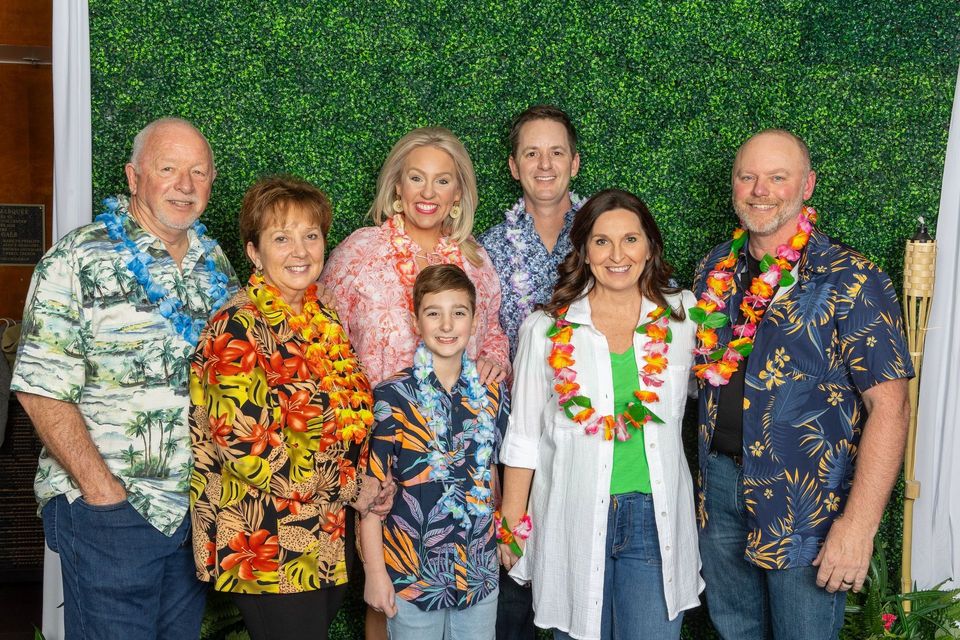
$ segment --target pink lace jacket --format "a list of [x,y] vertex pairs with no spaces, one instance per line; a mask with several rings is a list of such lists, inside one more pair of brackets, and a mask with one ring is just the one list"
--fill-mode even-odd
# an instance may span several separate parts
[[[413,357],[418,341],[407,299],[412,293],[403,289],[395,264],[397,260],[390,243],[390,232],[388,224],[377,227],[363,227],[352,233],[333,250],[323,269],[320,279],[321,284],[333,292],[340,319],[372,385],[413,364]],[[489,359],[510,370],[508,341],[500,325],[498,316],[501,299],[499,279],[485,250],[481,248],[482,265],[477,267],[464,258],[464,268],[477,290],[477,332],[468,345],[468,356],[474,359],[481,357]]]

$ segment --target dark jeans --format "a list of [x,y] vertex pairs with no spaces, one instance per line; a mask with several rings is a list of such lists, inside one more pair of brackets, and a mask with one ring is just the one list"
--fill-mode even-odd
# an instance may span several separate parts
[[843,624],[846,592],[830,593],[816,585],[817,567],[808,566],[778,570],[762,569],[748,562],[744,557],[748,534],[747,513],[743,493],[743,470],[731,457],[710,452],[706,467],[706,507],[709,517],[707,528],[700,533],[700,547],[709,613],[716,630],[725,640],[831,640],[837,638]]
[[532,605],[532,589],[528,586],[523,586],[516,583],[501,566],[500,571],[499,594],[497,609],[496,634],[497,640],[534,640],[536,634],[533,620],[534,616]]
[[65,634],[67,639],[103,640],[179,640],[199,637],[207,585],[196,579],[189,514],[172,536],[166,536],[151,525],[126,501],[111,505],[95,506],[78,499],[71,504],[62,494],[47,503],[41,512],[48,546],[60,555],[63,577]]

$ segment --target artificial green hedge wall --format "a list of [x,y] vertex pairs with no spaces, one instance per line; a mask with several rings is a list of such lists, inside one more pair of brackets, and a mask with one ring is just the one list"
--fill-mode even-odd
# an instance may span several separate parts
[[[949,116],[960,53],[960,4],[953,0],[834,0],[630,2],[626,1],[542,0],[534,4],[516,0],[367,0],[348,3],[305,0],[89,0],[94,132],[94,194],[97,199],[125,187],[122,170],[135,131],[157,116],[179,115],[194,121],[216,150],[219,174],[205,220],[241,272],[246,272],[234,219],[244,190],[258,175],[284,171],[307,177],[329,193],[335,207],[334,244],[363,222],[380,164],[394,141],[413,126],[446,125],[462,137],[476,164],[480,193],[477,232],[497,222],[519,194],[505,166],[509,118],[532,103],[551,102],[567,109],[579,126],[582,170],[573,187],[583,195],[611,185],[633,190],[647,201],[664,231],[668,256],[687,283],[698,259],[732,229],[728,176],[735,148],[749,134],[766,126],[786,126],[808,140],[820,181],[812,202],[821,212],[821,227],[875,258],[899,283],[902,242],[913,231],[917,214],[936,219]],[[898,563],[898,517],[892,508],[884,531]],[[688,624],[687,636],[706,636],[697,622]]]

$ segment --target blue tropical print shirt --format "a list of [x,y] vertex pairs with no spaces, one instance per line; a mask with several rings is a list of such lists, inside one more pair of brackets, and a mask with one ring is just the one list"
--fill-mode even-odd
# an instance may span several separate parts
[[[448,473],[436,473],[435,453],[431,442],[436,435],[423,416],[417,402],[417,384],[412,368],[407,368],[374,389],[376,424],[370,444],[369,473],[382,480],[389,469],[400,485],[392,510],[383,525],[385,563],[397,595],[426,611],[448,608],[464,609],[488,597],[498,587],[499,567],[496,548],[493,498],[488,473],[484,481],[478,481],[476,457],[479,446],[470,436],[478,413],[468,405],[465,390],[466,381],[462,375],[451,394],[443,389],[432,370],[427,381],[440,392],[441,414],[451,426],[446,435]],[[486,386],[489,403],[486,409],[494,417],[495,441],[489,454],[491,466],[494,462],[509,418],[509,395],[503,382]],[[470,527],[466,529],[458,517],[463,511],[469,515]]]
[[[843,512],[852,481],[859,442],[867,416],[861,395],[877,383],[914,376],[897,297],[889,277],[861,254],[815,229],[795,271],[798,282],[775,297],[758,326],[753,351],[746,362],[743,408],[743,483],[750,531],[745,542],[745,559],[763,569],[784,569],[811,565],[834,519]],[[701,527],[711,526],[703,489],[711,479],[703,474],[717,419],[719,388],[700,382],[699,435],[698,521]],[[733,292],[727,308],[732,322],[717,330],[720,343],[729,342],[744,289],[749,287],[744,246],[736,266]],[[729,241],[715,248],[700,265],[695,276],[695,294],[701,295],[710,269],[731,250]]]
[[[535,228],[532,217],[526,212],[523,199],[518,202],[522,209],[519,218],[519,236],[518,243],[522,248],[522,264],[530,276],[534,304],[543,304],[549,301],[558,278],[558,267],[572,249],[569,233],[575,213],[578,209],[575,196],[571,193],[571,200],[576,203],[565,215],[565,221],[552,252],[547,250]],[[478,240],[488,253],[500,280],[502,297],[499,318],[509,341],[511,361],[515,355],[519,337],[519,327],[534,308],[525,311],[511,281],[516,274],[511,258],[516,250],[507,235],[510,227],[506,221],[480,234]]]

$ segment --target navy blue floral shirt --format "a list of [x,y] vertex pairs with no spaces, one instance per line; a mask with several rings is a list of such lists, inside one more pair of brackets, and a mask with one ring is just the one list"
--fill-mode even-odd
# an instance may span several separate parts
[[[445,391],[431,370],[427,382],[440,392],[440,409],[446,425],[452,425],[442,437],[447,453],[439,454],[432,444],[435,432],[423,415],[417,400],[417,384],[411,367],[380,384],[374,389],[376,425],[370,442],[369,473],[382,480],[389,468],[400,486],[391,511],[383,526],[385,564],[397,595],[426,611],[448,608],[464,609],[488,597],[498,586],[499,574],[493,515],[494,508],[489,471],[496,458],[509,416],[509,397],[504,383],[487,385],[488,411],[493,418],[494,442],[480,445],[471,435],[476,424],[477,410],[471,408],[465,396],[466,381],[462,375],[451,394]],[[490,461],[481,468],[477,458]]]
[[[515,355],[520,325],[533,310],[533,305],[523,305],[514,284],[514,279],[521,276],[514,267],[511,259],[517,252],[515,245],[519,245],[520,263],[530,276],[531,293],[534,305],[548,303],[558,278],[557,268],[572,249],[569,235],[575,213],[580,207],[576,203],[565,215],[565,222],[552,252],[548,251],[536,230],[532,218],[525,210],[523,198],[518,203],[520,210],[517,239],[512,242],[508,236],[509,222],[504,222],[484,232],[478,239],[489,255],[500,280],[502,297],[500,311],[500,321],[509,341],[511,361]],[[577,203],[578,197],[571,193],[571,201]]]
[[[843,512],[852,481],[858,446],[867,415],[860,394],[881,382],[914,376],[897,297],[889,277],[863,255],[815,230],[797,267],[797,282],[773,301],[758,326],[753,352],[746,362],[743,420],[743,463],[744,493],[750,529],[745,545],[745,559],[762,568],[781,569],[811,565],[834,519]],[[699,420],[698,519],[701,527],[709,527],[709,514],[704,500],[705,466],[716,424],[719,389],[701,382]],[[736,265],[733,292],[727,307],[734,321],[747,282],[746,245]],[[695,277],[695,295],[702,294],[709,270],[730,251],[729,241],[715,248],[701,263]],[[731,323],[717,330],[721,344],[731,340]]]

